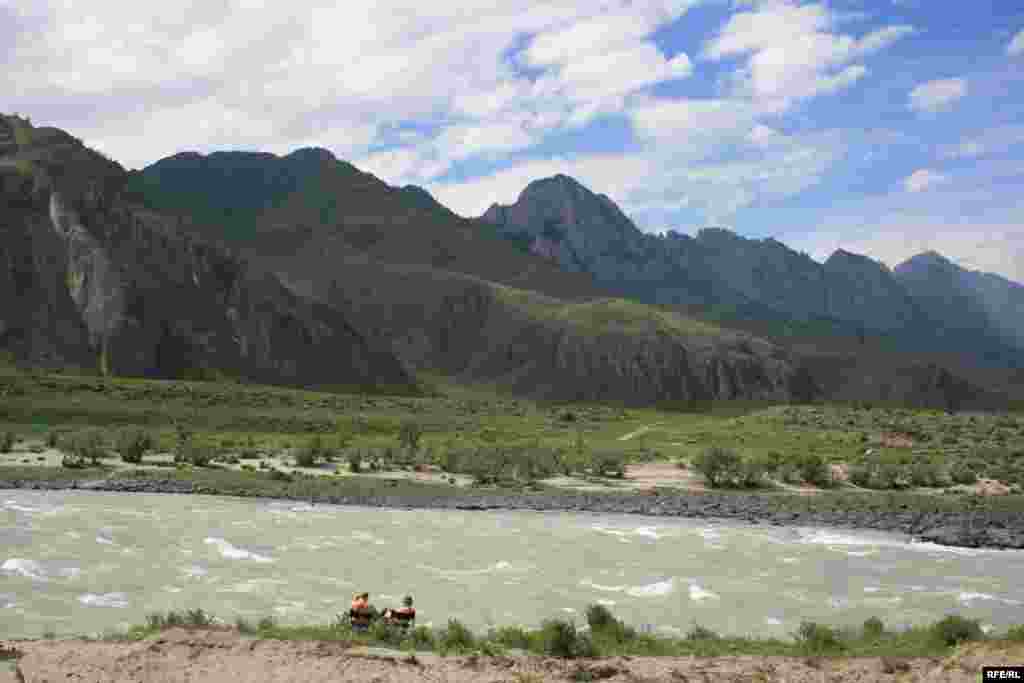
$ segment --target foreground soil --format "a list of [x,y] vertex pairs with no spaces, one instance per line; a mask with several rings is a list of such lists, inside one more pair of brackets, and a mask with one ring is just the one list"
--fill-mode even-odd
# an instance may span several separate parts
[[618,657],[575,661],[541,657],[442,657],[432,654],[372,653],[363,648],[349,648],[343,643],[258,640],[228,629],[173,629],[146,640],[134,642],[99,642],[79,640],[0,642],[0,649],[21,653],[6,674],[0,667],[0,682],[48,683],[71,680],[80,683],[159,683],[182,682],[199,683],[243,680],[253,683],[352,681],[388,683],[419,681],[444,681],[474,683],[524,683],[536,681],[597,680],[637,683],[658,681],[689,682],[818,682],[921,681],[975,683],[983,666],[1024,664],[1024,643],[971,643],[946,658],[806,658],[738,656],[708,658],[686,657]]

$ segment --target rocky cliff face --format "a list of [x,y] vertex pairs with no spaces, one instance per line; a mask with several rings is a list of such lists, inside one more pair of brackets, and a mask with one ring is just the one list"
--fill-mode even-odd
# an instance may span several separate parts
[[[466,383],[483,383],[522,396],[558,400],[614,400],[636,405],[697,399],[740,399],[809,400],[821,397],[820,387],[800,370],[797,360],[775,345],[722,330],[689,333],[660,323],[659,313],[653,308],[608,300],[572,303],[508,288],[464,275],[369,261],[350,260],[340,264],[333,284],[300,280],[300,266],[288,284],[346,310],[366,328],[379,330],[382,337],[392,339],[397,354],[412,368],[440,372]],[[636,310],[632,320],[622,321],[617,313],[622,305]],[[361,287],[373,290],[360,295]]]
[[413,380],[391,351],[375,349],[338,311],[293,295],[272,276],[219,249],[178,233],[174,220],[127,204],[119,194],[125,180],[125,172],[62,131],[26,128],[24,122],[14,122],[22,128],[22,140],[2,158],[9,163],[1,167],[5,259],[0,261],[0,274],[4,346],[32,362],[39,360],[41,348],[55,362],[96,365],[106,373],[156,377],[180,377],[223,374],[265,382],[298,385],[409,388]]

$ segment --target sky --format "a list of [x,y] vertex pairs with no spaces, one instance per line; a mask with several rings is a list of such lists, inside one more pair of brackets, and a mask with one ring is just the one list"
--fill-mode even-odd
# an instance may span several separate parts
[[164,0],[159,3],[118,0],[0,0],[0,110],[30,116],[34,124],[59,126],[132,169],[181,151],[258,150],[284,154],[302,146],[321,146],[394,185],[418,184],[461,215],[478,216],[492,203],[512,203],[529,181],[561,172],[610,197],[645,231],[694,233],[703,226],[722,226],[753,238],[774,237],[820,261],[839,247],[892,265],[930,248],[963,265],[1024,282],[1024,4],[1016,0],[817,0],[599,0],[534,3],[519,0],[363,1]]

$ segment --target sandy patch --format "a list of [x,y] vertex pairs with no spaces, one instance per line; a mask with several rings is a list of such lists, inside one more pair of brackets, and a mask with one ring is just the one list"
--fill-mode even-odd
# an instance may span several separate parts
[[337,643],[255,640],[229,630],[197,630],[173,629],[145,641],[125,643],[88,642],[77,640],[0,642],[17,648],[22,654],[16,665],[22,680],[29,682],[74,680],[79,683],[175,682],[210,683],[242,679],[251,683],[325,683],[329,681],[357,681],[381,683],[405,683],[415,681],[449,681],[453,683],[492,683],[521,681],[605,680],[613,683],[667,681],[745,681],[815,683],[826,680],[841,683],[877,681],[934,681],[938,683],[976,682],[982,666],[1018,664],[1024,660],[1024,643],[972,643],[950,658],[809,658],[740,656],[708,658],[684,657],[624,657],[571,661],[540,657],[441,657],[431,654],[379,654]]

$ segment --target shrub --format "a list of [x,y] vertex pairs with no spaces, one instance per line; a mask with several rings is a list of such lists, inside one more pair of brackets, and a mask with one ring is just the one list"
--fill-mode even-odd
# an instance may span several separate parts
[[441,632],[438,645],[442,655],[450,651],[458,653],[471,651],[475,645],[475,639],[471,631],[464,625],[456,619],[450,618],[445,629]]
[[401,642],[403,638],[403,634],[399,629],[389,625],[382,620],[375,620],[371,625],[369,632],[371,639],[376,642],[394,646],[398,646]]
[[832,484],[831,470],[821,455],[812,453],[803,455],[798,462],[799,473],[802,479],[807,483],[822,487],[826,487]]
[[270,616],[265,616],[260,619],[257,623],[257,629],[260,631],[267,631],[275,629],[277,626],[277,622],[275,618]]
[[83,464],[87,461],[95,467],[106,454],[106,444],[102,431],[93,427],[76,433],[68,439],[67,448],[71,456]]
[[747,488],[756,488],[762,486],[767,473],[773,469],[772,463],[769,459],[762,456],[755,456],[755,457],[744,459],[741,465],[739,475],[738,485]]
[[599,452],[594,455],[592,460],[594,473],[600,476],[611,476],[617,478],[624,478],[626,461],[623,454],[615,452]]
[[588,624],[592,630],[599,630],[615,623],[616,619],[608,608],[599,604],[591,604],[586,609],[586,617]]
[[255,634],[257,630],[256,626],[251,622],[241,617],[237,617],[235,621],[235,625],[239,633],[248,635]]
[[952,646],[961,642],[979,640],[983,639],[984,635],[978,621],[965,618],[958,615],[949,615],[932,626],[933,637],[948,646]]
[[734,450],[717,447],[712,447],[699,454],[694,461],[694,468],[703,475],[712,487],[716,487],[734,485],[740,477],[742,465],[742,459]]
[[433,650],[436,646],[436,641],[433,633],[428,626],[420,625],[413,628],[409,635],[414,648],[420,649]]
[[447,447],[442,451],[440,458],[440,466],[443,471],[449,473],[454,473],[458,472],[461,461],[461,452],[451,447]]
[[6,430],[0,438],[0,452],[5,453],[11,453],[16,440],[15,433]]
[[543,622],[538,636],[541,652],[546,655],[565,658],[590,657],[594,656],[594,648],[591,640],[586,636],[578,633],[574,623],[560,619],[551,619]]
[[144,453],[153,447],[153,439],[148,433],[141,429],[135,428],[128,428],[119,431],[116,438],[115,449],[120,455],[124,462],[137,464],[142,462]]
[[529,634],[522,627],[499,627],[493,634],[492,638],[506,647],[525,650],[529,648],[530,644]]
[[1019,642],[1024,642],[1024,625],[1019,625],[1010,628],[1007,632],[1006,637],[1007,640]]
[[213,615],[205,612],[202,608],[196,608],[198,609],[187,610],[185,616],[185,625],[196,627],[213,625],[215,619]]
[[410,420],[401,423],[399,434],[399,444],[412,454],[419,449],[420,442],[423,432],[421,425],[417,422]]
[[836,631],[830,627],[810,621],[802,621],[796,635],[797,642],[808,651],[816,653],[832,650],[841,649],[842,644]]
[[311,441],[308,445],[299,449],[295,456],[295,462],[298,467],[315,467],[319,462],[323,449],[321,438],[318,434]]
[[885,630],[883,622],[877,617],[871,617],[863,622],[863,634],[865,638],[874,639],[878,639],[883,635]]
[[719,640],[720,636],[713,630],[703,627],[698,624],[694,623],[691,629],[686,635],[686,639],[690,641],[696,641]]
[[977,474],[975,470],[970,464],[963,462],[958,462],[950,469],[950,476],[953,482],[957,484],[969,485],[974,484],[977,480]]
[[276,468],[271,468],[268,475],[271,480],[278,481],[290,482],[294,480],[294,477],[290,474]]
[[349,450],[347,458],[350,472],[354,473],[358,473],[361,471],[362,461],[362,455],[360,451],[354,449],[350,451]]
[[206,445],[196,443],[190,438],[182,444],[180,444],[174,455],[174,463],[187,464],[198,467],[207,467],[213,458],[214,452],[212,448]]
[[949,475],[941,466],[931,463],[919,463],[911,466],[909,474],[911,483],[915,486],[922,487],[931,487],[946,486],[950,484],[952,480]]

